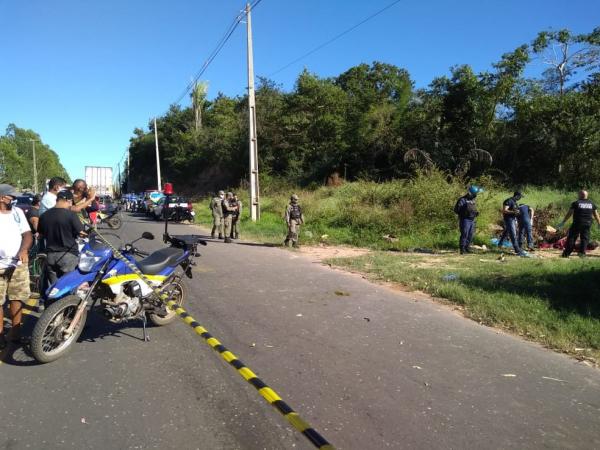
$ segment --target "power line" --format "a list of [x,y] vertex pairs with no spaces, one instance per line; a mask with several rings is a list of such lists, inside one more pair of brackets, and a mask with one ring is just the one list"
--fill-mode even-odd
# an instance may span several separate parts
[[[187,95],[207,69],[231,37],[246,13],[244,9],[236,16],[230,25],[226,30],[223,36],[219,41],[216,46],[193,79],[186,87],[182,93],[174,103],[177,104]],[[251,11],[263,0],[255,0],[250,7]]]
[[[315,47],[311,50],[275,71],[269,74],[268,77],[270,77],[279,73],[298,62],[307,57],[315,53],[321,49],[339,39],[362,25],[367,22],[391,8],[404,0],[396,0],[391,3],[357,23],[349,28],[345,30],[323,43]],[[262,0],[256,0],[259,2]]]

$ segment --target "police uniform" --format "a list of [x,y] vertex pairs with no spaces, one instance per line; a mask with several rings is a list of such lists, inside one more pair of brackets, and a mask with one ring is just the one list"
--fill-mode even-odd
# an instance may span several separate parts
[[580,244],[579,255],[585,255],[590,238],[590,231],[595,213],[597,210],[597,206],[588,199],[581,199],[571,203],[571,209],[573,212],[573,223],[569,230],[566,245],[562,256],[567,257],[571,254],[575,247],[575,243],[578,237],[580,237]]
[[236,198],[238,196],[234,196],[230,203],[229,203],[231,207],[236,208],[232,215],[232,226],[231,231],[230,238],[235,239],[239,239],[239,220],[241,216],[242,208],[242,202]]
[[285,219],[288,227],[288,231],[284,245],[289,245],[290,240],[295,248],[298,246],[298,238],[300,231],[300,227],[304,222],[304,218],[301,206],[295,201],[291,201],[287,206],[285,214]]
[[500,247],[507,236],[509,237],[515,251],[519,256],[524,254],[519,244],[517,236],[518,230],[518,225],[517,218],[519,214],[519,207],[517,203],[521,196],[516,193],[514,196],[504,200],[502,214],[503,212],[504,231],[498,243]]
[[460,235],[459,242],[460,253],[468,253],[470,252],[469,248],[473,240],[474,232],[475,232],[476,218],[479,214],[477,210],[475,197],[469,193],[459,198],[454,208],[454,212],[458,215]]
[[213,221],[213,225],[211,233],[211,236],[214,240],[218,229],[218,238],[223,240],[223,229],[224,225],[223,220],[222,199],[220,196],[216,196],[211,200],[210,207],[212,213]]
[[224,228],[224,238],[225,236],[224,242],[228,243],[232,242],[230,237],[232,229],[232,222],[233,216],[235,209],[231,205],[232,200],[232,196],[229,192],[224,200],[223,198],[221,203],[222,207]]

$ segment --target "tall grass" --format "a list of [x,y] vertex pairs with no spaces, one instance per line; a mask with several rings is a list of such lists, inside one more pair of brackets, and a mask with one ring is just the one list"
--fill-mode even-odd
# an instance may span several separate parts
[[[261,220],[257,223],[250,222],[247,207],[243,213],[241,225],[242,234],[277,244],[282,241],[286,232],[282,214],[292,192],[298,194],[306,219],[300,238],[305,243],[313,243],[321,240],[335,244],[347,244],[385,250],[403,250],[416,247],[424,247],[436,249],[456,247],[458,238],[457,218],[452,209],[456,201],[465,191],[468,181],[439,171],[418,173],[410,180],[397,180],[384,183],[365,181],[346,183],[338,187],[322,187],[312,190],[295,188],[284,181],[270,178],[263,185],[263,194],[261,198]],[[511,189],[497,185],[488,178],[473,181],[486,189],[477,199],[480,212],[475,240],[479,244],[489,243],[491,235],[489,225],[499,221],[502,201],[512,195]],[[552,203],[557,208],[554,219],[558,222],[566,212],[571,202],[576,199],[576,192],[568,192],[550,188],[529,186],[521,189],[525,196],[522,201],[535,208],[545,207]],[[198,205],[200,222],[211,223],[206,199]],[[600,192],[596,189],[590,192],[591,198],[600,200]],[[247,192],[238,191],[244,204],[248,205]],[[598,231],[594,229],[593,238],[600,238]]]

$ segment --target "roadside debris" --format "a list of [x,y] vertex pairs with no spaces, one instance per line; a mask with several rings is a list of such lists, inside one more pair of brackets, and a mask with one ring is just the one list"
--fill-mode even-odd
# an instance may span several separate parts
[[348,292],[337,290],[333,292],[336,294],[334,295],[341,296],[350,296],[350,293]]
[[516,374],[506,373],[508,374],[502,374],[503,377],[516,377]]
[[455,281],[459,279],[459,275],[452,273],[450,274],[444,275],[442,278],[443,281]]

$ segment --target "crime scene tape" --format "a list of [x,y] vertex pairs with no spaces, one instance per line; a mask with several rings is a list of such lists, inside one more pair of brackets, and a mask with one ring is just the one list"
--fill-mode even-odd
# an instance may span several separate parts
[[[304,420],[271,388],[266,384],[249,368],[201,325],[183,308],[174,301],[170,300],[165,303],[173,311],[202,338],[214,350],[230,365],[235,368],[239,375],[255,388],[261,396],[279,412],[283,415],[288,422],[317,448],[324,450],[333,450],[334,446],[330,443]],[[96,230],[96,233],[104,243],[110,247],[115,257],[123,262],[151,288],[154,294],[160,301],[165,302],[164,294],[152,284],[150,280],[116,248]]]

